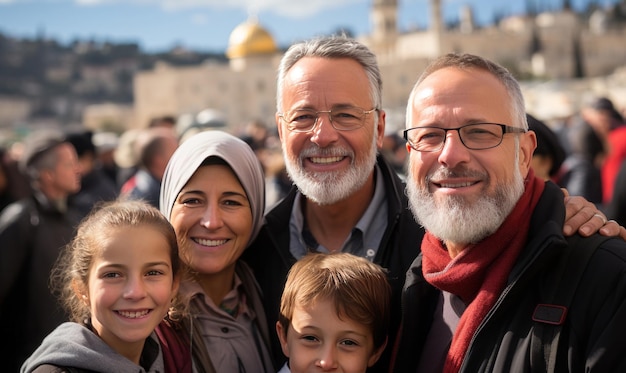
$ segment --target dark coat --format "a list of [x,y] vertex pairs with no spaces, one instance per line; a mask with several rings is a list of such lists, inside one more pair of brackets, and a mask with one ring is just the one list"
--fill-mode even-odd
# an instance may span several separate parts
[[[549,283],[554,280],[551,275],[556,262],[566,250],[571,250],[562,233],[565,211],[562,192],[553,184],[548,183],[532,215],[528,241],[510,275],[507,286],[474,335],[460,372],[530,372],[531,341],[532,331],[535,326],[531,318],[544,290],[549,288]],[[613,238],[606,241],[596,250],[587,265],[568,311],[568,317],[562,330],[556,363],[556,372],[626,372],[626,357],[621,346],[626,345],[626,245],[623,240]],[[425,281],[422,272],[420,254],[408,272],[403,299],[404,314],[395,363],[394,372],[410,373],[416,372],[439,293]]]
[[12,367],[9,371],[17,371],[22,363],[35,349],[46,335],[67,318],[49,288],[50,272],[62,248],[73,238],[80,216],[72,211],[62,213],[49,204],[44,197],[38,195],[21,200],[6,207],[0,216],[0,334],[12,342],[0,350],[0,360]]
[[[400,316],[400,296],[404,282],[405,274],[419,250],[424,231],[415,221],[408,205],[404,184],[383,158],[379,154],[377,161],[384,183],[388,208],[388,223],[375,258],[375,262],[388,270],[388,275],[392,288],[392,331],[396,330]],[[275,325],[278,318],[281,295],[289,269],[296,260],[290,253],[289,244],[290,237],[289,222],[297,190],[294,186],[287,196],[266,214],[266,221],[257,238],[245,252],[242,257],[252,268],[263,292],[265,309],[270,330],[275,330]],[[275,360],[275,366],[279,367],[283,365],[286,359],[282,353],[276,333],[272,333],[272,343]],[[389,355],[385,353],[371,371],[386,371]]]
[[83,216],[88,215],[96,204],[106,201],[112,201],[116,199],[118,195],[118,190],[114,182],[109,179],[101,169],[94,169],[88,174],[83,176],[81,180],[81,190],[68,198],[68,203]]

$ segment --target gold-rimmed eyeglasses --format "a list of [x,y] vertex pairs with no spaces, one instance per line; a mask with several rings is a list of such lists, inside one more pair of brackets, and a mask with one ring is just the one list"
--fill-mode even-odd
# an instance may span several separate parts
[[330,122],[333,128],[340,131],[348,131],[357,129],[362,127],[365,121],[366,116],[379,109],[375,108],[369,110],[365,110],[359,107],[349,106],[343,106],[324,111],[318,111],[311,109],[297,109],[282,113],[278,113],[278,116],[284,120],[287,124],[288,129],[293,132],[311,132],[315,127],[321,114],[326,112],[329,116]]
[[416,127],[407,129],[403,131],[404,138],[407,142],[414,150],[422,152],[435,152],[442,149],[446,140],[448,131],[457,131],[460,139],[464,146],[472,150],[480,150],[492,148],[499,146],[502,142],[505,133],[523,133],[528,132],[524,129],[497,123],[473,123],[456,128],[443,128],[431,126]]

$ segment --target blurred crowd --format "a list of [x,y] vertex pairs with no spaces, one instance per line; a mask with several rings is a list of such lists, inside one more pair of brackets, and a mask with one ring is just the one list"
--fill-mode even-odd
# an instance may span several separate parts
[[[529,126],[538,134],[538,144],[533,162],[534,169],[545,178],[567,189],[570,195],[579,195],[596,204],[598,208],[622,225],[626,224],[626,127],[623,108],[618,108],[608,97],[597,97],[586,103],[579,112],[559,121],[545,121],[528,113]],[[68,205],[84,216],[96,202],[112,200],[120,196],[136,199],[145,199],[157,207],[160,181],[169,158],[179,143],[197,132],[218,128],[222,130],[226,123],[213,109],[192,120],[186,117],[162,116],[152,119],[144,128],[128,130],[122,133],[79,130],[64,131],[67,141],[73,145],[78,158],[81,186],[79,191],[68,196]],[[292,183],[286,173],[280,143],[275,127],[258,120],[252,120],[232,133],[248,143],[257,155],[264,167],[266,179],[266,205],[268,209],[288,192]],[[18,164],[27,150],[23,141],[0,147],[0,209],[33,193],[32,184]],[[389,131],[385,137],[380,151],[401,178],[405,179],[407,153],[404,139],[399,132]]]

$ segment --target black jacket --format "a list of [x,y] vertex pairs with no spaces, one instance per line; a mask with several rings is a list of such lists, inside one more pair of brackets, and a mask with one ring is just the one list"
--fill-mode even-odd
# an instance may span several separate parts
[[46,335],[67,318],[49,287],[50,272],[61,250],[73,238],[80,216],[72,210],[61,212],[55,208],[41,194],[36,194],[5,207],[0,216],[0,332],[10,343],[0,350],[0,360],[11,367],[6,371],[16,371],[24,360],[32,353]]
[[[424,231],[415,221],[408,205],[404,184],[383,158],[379,155],[377,161],[384,182],[388,212],[388,224],[374,261],[388,270],[388,277],[392,286],[392,332],[396,330],[400,316],[400,297],[406,272],[419,250]],[[297,190],[294,186],[289,194],[266,214],[265,223],[255,241],[244,253],[242,257],[252,268],[263,292],[265,308],[270,330],[275,330],[275,325],[278,318],[281,295],[289,269],[296,260],[290,253],[289,244],[290,237],[289,222]],[[272,333],[272,341],[275,364],[278,367],[282,366],[286,359],[283,354],[276,333]],[[389,356],[386,352],[370,372],[385,372],[389,362]],[[394,340],[391,334],[389,341]]]
[[[548,183],[532,215],[527,243],[510,274],[507,286],[474,335],[460,372],[531,372],[530,360],[531,352],[530,344],[532,329],[536,327],[531,318],[534,311],[549,283],[554,280],[551,275],[556,262],[566,250],[571,250],[562,234],[565,210],[561,191],[553,183]],[[596,250],[587,265],[568,311],[566,320],[560,337],[555,372],[626,372],[626,356],[622,346],[626,345],[626,242],[613,238],[606,241]],[[397,347],[394,371],[405,373],[416,372],[439,293],[423,279],[420,254],[408,273],[402,302],[404,311],[402,326]]]

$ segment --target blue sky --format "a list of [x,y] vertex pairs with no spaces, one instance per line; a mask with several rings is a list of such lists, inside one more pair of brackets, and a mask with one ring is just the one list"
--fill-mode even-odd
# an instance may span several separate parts
[[[343,27],[358,35],[370,33],[369,12],[372,0],[0,0],[0,32],[16,37],[33,37],[40,33],[64,43],[77,39],[86,40],[139,43],[143,50],[152,52],[163,51],[177,45],[197,50],[216,52],[222,52],[226,49],[231,31],[251,15],[255,15],[259,21],[273,36],[280,46],[287,46],[295,41],[321,34],[327,34]],[[441,0],[445,18],[455,18],[463,4],[472,4],[477,22],[491,22],[494,12],[507,15],[522,13],[528,0]],[[398,0],[400,11],[399,21],[401,30],[416,26],[425,27],[428,23],[428,0]],[[534,0],[534,3],[548,4],[541,6],[558,7],[564,0]],[[590,0],[572,0],[573,7],[579,8]],[[601,4],[613,3],[617,0],[600,0]]]

